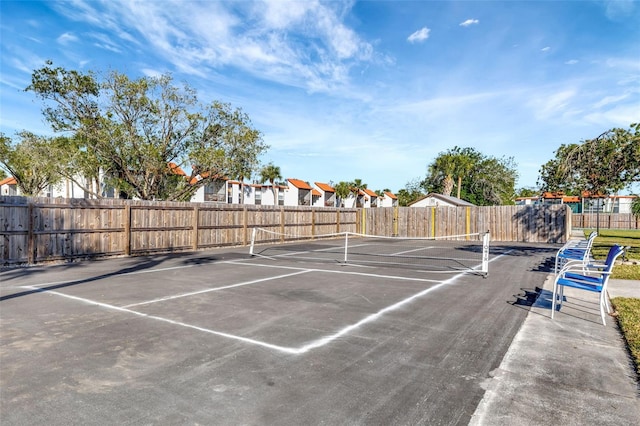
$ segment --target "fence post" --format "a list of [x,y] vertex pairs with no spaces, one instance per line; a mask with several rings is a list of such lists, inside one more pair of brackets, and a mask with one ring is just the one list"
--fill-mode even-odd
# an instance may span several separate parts
[[34,203],[29,201],[28,206],[28,223],[27,250],[27,260],[29,264],[34,264],[36,259],[36,242],[35,240],[36,236],[35,232]]
[[129,203],[126,203],[124,210],[124,249],[125,255],[129,256],[131,253],[131,207]]
[[399,210],[399,206],[394,206],[395,207],[392,207],[393,211],[392,216],[392,236],[397,238],[398,234],[398,230]]
[[280,238],[281,242],[285,242],[285,210],[284,206],[280,206],[280,232],[281,236]]
[[193,209],[192,225],[193,231],[192,242],[192,246],[194,251],[198,249],[199,224],[199,206],[196,204]]
[[431,210],[431,237],[435,237],[436,227],[435,221],[436,217],[436,207],[432,207]]
[[248,225],[248,211],[246,206],[244,206],[243,209],[243,244],[245,247],[248,243],[248,237],[247,233]]

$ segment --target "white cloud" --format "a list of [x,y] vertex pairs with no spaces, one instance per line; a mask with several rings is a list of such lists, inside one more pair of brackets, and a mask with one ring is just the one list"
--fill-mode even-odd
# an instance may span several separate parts
[[59,43],[63,45],[67,45],[71,42],[75,42],[78,41],[78,37],[73,34],[69,32],[66,32],[59,36],[56,40]]
[[543,52],[547,52],[551,50],[552,49],[548,46],[545,47],[540,50]]
[[97,47],[117,53],[121,53],[123,51],[118,44],[114,42],[108,35],[101,33],[93,32],[87,35],[98,41],[93,44]]
[[[154,2],[89,2],[76,0],[74,12],[60,11],[75,20],[86,21],[105,30],[112,31],[123,40],[130,41],[135,36],[135,43],[155,52],[159,56],[171,62],[176,69],[189,74],[203,76],[226,67],[231,67],[260,79],[294,87],[304,88],[311,92],[349,93],[350,71],[354,66],[375,60],[374,47],[343,22],[353,4],[312,1],[296,2],[275,1],[226,3],[220,2],[186,2],[176,1]],[[118,52],[125,47],[103,41],[98,47]],[[95,16],[101,16],[101,21],[95,21]]]
[[416,31],[407,38],[407,39],[410,43],[421,42],[427,39],[428,39],[431,30],[426,27],[424,27],[421,29]]
[[617,21],[626,18],[632,14],[635,6],[633,0],[605,0],[603,4],[605,8],[605,14],[609,19],[613,21]]
[[618,104],[622,101],[628,98],[629,98],[630,94],[626,93],[621,95],[615,96],[607,96],[602,99],[593,105],[593,107],[599,109],[605,106],[613,104]]
[[569,60],[564,63],[567,65],[574,65],[578,63],[580,61],[573,59]]
[[568,111],[572,101],[578,92],[574,89],[567,89],[565,90],[556,92],[548,91],[546,92],[542,91],[536,95],[531,97],[529,101],[529,104],[534,110],[536,117],[541,120],[546,120],[552,118],[558,118]]
[[468,19],[458,25],[466,27],[479,23],[479,20],[475,19]]

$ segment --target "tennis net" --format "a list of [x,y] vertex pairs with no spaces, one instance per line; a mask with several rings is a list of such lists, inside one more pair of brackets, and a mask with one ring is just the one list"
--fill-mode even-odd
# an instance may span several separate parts
[[325,261],[376,266],[394,266],[428,270],[432,272],[469,272],[486,276],[488,272],[488,264],[490,237],[488,232],[427,238],[387,237],[347,232],[311,236],[287,234],[255,227],[252,232],[250,251],[250,255],[275,259],[284,259],[321,262]]

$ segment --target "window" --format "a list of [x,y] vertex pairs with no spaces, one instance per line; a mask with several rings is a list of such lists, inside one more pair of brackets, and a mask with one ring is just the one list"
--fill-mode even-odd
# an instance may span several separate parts
[[224,201],[224,181],[219,181],[218,180],[207,183],[204,188],[204,201]]

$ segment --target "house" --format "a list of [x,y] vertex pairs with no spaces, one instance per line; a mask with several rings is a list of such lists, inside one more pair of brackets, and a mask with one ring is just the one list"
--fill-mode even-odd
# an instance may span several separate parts
[[540,202],[540,197],[519,197],[515,198],[515,204],[518,205],[532,205],[539,204]]
[[442,195],[442,194],[431,193],[407,205],[410,207],[464,207],[473,206],[475,205],[464,200],[451,196]]
[[335,207],[337,199],[334,188],[327,184],[319,182],[315,182],[315,184],[317,191],[320,195],[317,201],[312,205],[316,206],[331,207]]
[[580,196],[572,196],[566,195],[560,191],[558,192],[545,192],[539,197],[540,203],[545,205],[556,204],[561,204],[568,205],[571,209],[573,213],[594,213],[598,212],[609,213],[623,213],[627,214],[631,213],[631,206],[636,195],[612,195],[608,196],[602,195],[593,195],[587,191],[583,191]]
[[[39,196],[51,198],[91,198],[95,197],[91,193],[87,192],[79,185],[75,182],[69,179],[64,179],[56,185],[50,185],[39,194]],[[7,196],[12,196],[23,195],[20,189],[17,185],[17,180],[13,177],[9,177],[0,181],[0,195]],[[114,190],[103,184],[97,183],[101,186],[99,190],[103,197],[113,198],[114,194]],[[75,178],[84,184],[88,188],[92,188],[95,183],[81,177]]]
[[310,206],[312,202],[312,187],[307,182],[297,179],[290,178],[286,180],[289,184],[288,187],[285,191],[284,198],[284,205],[289,206]]
[[14,177],[8,177],[0,181],[0,194],[3,196],[14,196],[18,195],[18,191],[17,182]]
[[397,207],[398,205],[398,200],[396,196],[392,193],[386,190],[380,204],[382,208],[383,207]]
[[587,213],[599,211],[607,213],[615,213],[630,214],[633,201],[638,196],[632,195],[614,195],[603,197],[592,197],[587,193],[583,193],[582,202],[582,212]]
[[362,191],[364,191],[366,196],[368,196],[368,200],[365,201],[365,207],[374,208],[379,207],[380,205],[379,201],[379,197],[377,193],[370,189],[367,188]]

